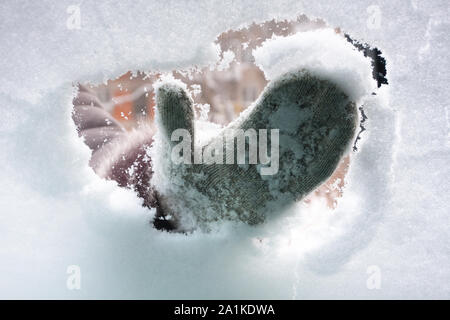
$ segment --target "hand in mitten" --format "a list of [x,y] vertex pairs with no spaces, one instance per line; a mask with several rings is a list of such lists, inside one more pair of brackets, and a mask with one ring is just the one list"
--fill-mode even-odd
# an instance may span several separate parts
[[[209,222],[223,219],[238,220],[251,224],[261,223],[271,215],[277,214],[312,191],[333,173],[354,135],[358,116],[356,106],[340,88],[332,81],[315,76],[304,69],[283,76],[271,82],[253,105],[245,111],[216,137],[203,146],[195,146],[194,117],[192,101],[182,87],[172,83],[161,84],[157,90],[157,118],[159,139],[166,151],[159,155],[164,158],[164,175],[170,182],[164,186],[155,185],[161,196],[161,205],[179,221],[181,229],[194,225],[205,225]],[[184,141],[183,148],[179,148],[180,133],[189,133],[190,140]],[[173,154],[181,150],[184,162],[174,161]],[[258,151],[256,160],[254,149],[257,140]],[[248,137],[242,141],[242,133]]]

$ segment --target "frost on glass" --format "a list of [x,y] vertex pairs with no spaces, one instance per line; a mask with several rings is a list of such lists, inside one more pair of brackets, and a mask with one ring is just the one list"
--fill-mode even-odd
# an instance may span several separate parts
[[[191,4],[174,4],[169,8],[165,2],[108,2],[82,3],[75,9],[72,2],[60,1],[56,4],[10,2],[1,6],[2,28],[0,108],[3,117],[0,125],[1,163],[0,224],[1,298],[297,298],[449,298],[449,285],[448,189],[449,128],[448,81],[448,5],[445,1],[343,2],[316,1],[302,4],[298,1],[260,2],[198,2],[194,11]],[[383,85],[364,99],[365,129],[350,156],[344,191],[332,210],[325,201],[301,202],[282,218],[256,228],[225,223],[213,233],[196,231],[189,236],[155,230],[148,224],[155,212],[144,207],[135,192],[98,177],[89,166],[91,151],[79,137],[72,119],[72,99],[77,93],[73,83],[99,83],[116,78],[130,70],[157,70],[161,72],[219,65],[226,70],[234,54],[219,51],[214,39],[223,32],[270,20],[295,20],[300,14],[321,19],[332,31],[336,28],[354,40],[380,49],[386,59],[388,85]],[[287,66],[282,62],[276,69],[275,53],[288,62],[301,49],[306,54],[316,46],[296,47],[296,42],[283,43],[284,52],[279,53],[273,43],[284,39],[267,40],[265,50],[254,56],[268,78]],[[356,97],[367,90],[365,79],[372,79],[371,61],[367,59],[369,76],[355,79],[356,73],[346,73],[344,67],[333,75],[346,77],[342,85],[354,88]],[[207,106],[197,107],[205,120]],[[250,101],[254,95],[250,89],[246,94]],[[74,277],[81,273],[80,284]]]

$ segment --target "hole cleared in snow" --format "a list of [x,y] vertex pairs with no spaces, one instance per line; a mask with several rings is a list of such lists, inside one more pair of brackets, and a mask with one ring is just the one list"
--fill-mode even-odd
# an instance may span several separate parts
[[[99,176],[116,181],[121,187],[134,189],[143,200],[143,206],[158,208],[153,225],[158,229],[171,231],[174,227],[170,219],[161,209],[155,192],[150,184],[151,170],[151,161],[148,150],[153,141],[154,127],[155,103],[153,85],[163,75],[157,71],[130,71],[101,85],[79,84],[79,95],[75,97],[73,117],[79,134],[92,151],[90,165]],[[174,70],[171,75],[185,83],[193,100],[197,120],[209,123],[210,132],[204,132],[206,137],[232,121],[254,101],[264,89],[268,82],[263,71],[256,65],[253,50],[261,46],[263,42],[274,37],[284,37],[303,32],[327,28],[325,22],[319,19],[311,20],[301,15],[296,21],[269,21],[258,24],[254,23],[242,29],[226,31],[217,37],[216,43],[220,49],[219,53],[220,59],[216,65],[202,68],[193,67],[188,70]],[[342,196],[345,179],[350,163],[350,156],[346,155],[329,179],[303,200],[307,205],[316,199],[326,202],[327,206],[332,209],[336,207],[338,199]],[[335,32],[340,34],[372,60],[373,73],[378,85],[387,84],[385,63],[380,50],[358,42],[337,28]],[[354,150],[364,128],[363,124],[366,119],[361,105],[361,130],[355,141]]]

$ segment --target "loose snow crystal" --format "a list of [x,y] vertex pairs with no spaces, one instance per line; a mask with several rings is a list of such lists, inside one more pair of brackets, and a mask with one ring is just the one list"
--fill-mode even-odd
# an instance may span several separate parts
[[[449,178],[449,106],[448,74],[449,20],[448,1],[297,1],[205,1],[168,3],[164,1],[81,1],[78,20],[73,17],[73,1],[43,2],[4,2],[0,9],[2,38],[0,70],[2,81],[0,88],[0,160],[2,167],[0,174],[0,298],[408,298],[450,298]],[[271,39],[254,52],[268,79],[302,64],[333,76],[363,105],[367,119],[358,152],[351,154],[344,193],[334,211],[319,201],[298,204],[286,216],[258,227],[238,226],[225,222],[212,233],[195,232],[189,236],[156,231],[149,223],[154,213],[143,207],[135,194],[95,175],[89,165],[90,150],[77,135],[71,116],[74,92],[72,83],[87,82],[97,83],[115,78],[129,70],[161,71],[218,65],[219,56],[213,40],[223,31],[274,19],[295,19],[300,14],[322,19],[332,28],[338,28],[358,40],[380,48],[386,58],[389,83],[364,99],[373,89],[370,64],[339,35],[327,30]],[[73,287],[71,280],[80,277],[80,287]]]

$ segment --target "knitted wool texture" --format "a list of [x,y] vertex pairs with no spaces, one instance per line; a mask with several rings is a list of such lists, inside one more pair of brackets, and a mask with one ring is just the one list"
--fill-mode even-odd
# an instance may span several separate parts
[[[308,194],[331,176],[354,136],[358,118],[356,106],[343,91],[330,81],[313,75],[304,69],[285,75],[271,82],[255,102],[216,137],[203,146],[194,146],[194,116],[192,100],[181,87],[171,83],[161,85],[157,91],[157,108],[159,129],[170,150],[177,143],[171,140],[172,131],[180,128],[188,130],[192,137],[192,152],[203,153],[207,147],[212,149],[230,136],[230,129],[255,129],[259,140],[259,129],[267,129],[267,143],[271,144],[270,130],[279,129],[279,171],[272,175],[261,175],[262,164],[227,164],[225,160],[223,164],[184,164],[170,164],[169,179],[184,181],[170,191],[162,192],[162,201],[166,211],[170,212],[179,220],[183,220],[183,213],[189,206],[194,217],[195,223],[200,224],[223,219],[238,220],[251,224],[261,223],[271,214],[282,211],[287,207]],[[225,159],[237,156],[237,143],[231,153],[225,147],[222,151]]]

